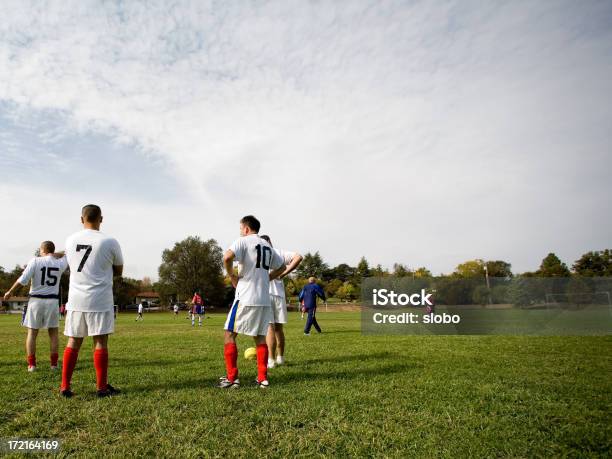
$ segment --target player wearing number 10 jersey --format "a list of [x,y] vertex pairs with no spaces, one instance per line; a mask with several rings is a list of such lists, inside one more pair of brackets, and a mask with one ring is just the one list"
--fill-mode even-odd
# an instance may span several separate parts
[[[256,382],[262,389],[268,387],[267,372],[268,349],[265,340],[269,324],[272,319],[271,301],[269,292],[270,279],[274,279],[283,272],[285,267],[280,256],[272,250],[270,244],[259,236],[260,223],[254,216],[246,216],[240,220],[240,236],[226,251],[223,259],[225,268],[231,279],[232,284],[236,289],[235,301],[228,315],[225,325],[225,339],[224,354],[226,366],[226,376],[221,378],[219,388],[235,388],[239,386],[237,362],[237,353],[236,338],[237,334],[252,336],[255,340],[257,351],[257,364],[258,374]],[[235,274],[233,268],[233,261],[239,262],[239,274]]]
[[102,220],[101,208],[95,205],[86,205],[82,210],[81,220],[85,229],[70,236],[66,242],[66,254],[70,270],[70,283],[64,334],[69,337],[63,360],[61,395],[68,397],[73,396],[70,387],[72,375],[83,339],[87,336],[92,336],[95,345],[94,356],[98,396],[103,397],[120,392],[107,383],[108,357],[107,343],[109,334],[114,332],[114,306],[112,286],[114,276],[121,276],[123,268],[123,258],[119,244],[115,239],[99,231]]

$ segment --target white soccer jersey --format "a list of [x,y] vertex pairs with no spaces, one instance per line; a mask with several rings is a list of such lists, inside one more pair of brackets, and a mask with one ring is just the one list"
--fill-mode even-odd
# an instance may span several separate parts
[[256,234],[251,234],[240,238],[233,242],[229,248],[235,255],[235,259],[239,264],[239,278],[236,290],[236,298],[242,305],[249,306],[270,306],[270,293],[269,270],[273,270],[277,269],[283,265],[283,260],[271,247],[267,241],[261,238]]
[[66,254],[70,268],[70,284],[68,302],[65,308],[70,311],[93,312],[100,312],[113,311],[113,266],[123,265],[123,259],[121,249],[118,242],[114,238],[110,237],[99,231],[87,229],[76,233],[69,237],[66,242]]
[[143,311],[143,306],[141,302],[138,306],[138,313],[142,313]]
[[[270,282],[270,294],[272,295],[279,296],[285,299],[285,289],[284,284],[282,280],[278,278]],[[295,254],[294,252],[286,251],[281,250],[273,248],[273,251],[277,253],[282,259],[284,264],[286,265],[290,264]]]
[[30,296],[51,297],[58,297],[60,284],[60,278],[68,266],[66,256],[58,259],[48,254],[48,256],[32,258],[28,263],[24,271],[18,280],[19,284],[26,285],[31,281]]

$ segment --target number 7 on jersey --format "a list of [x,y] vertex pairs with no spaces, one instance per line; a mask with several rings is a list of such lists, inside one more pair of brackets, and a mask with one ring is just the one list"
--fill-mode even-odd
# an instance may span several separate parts
[[86,251],[79,265],[77,272],[81,272],[92,250],[92,246],[90,245],[81,244],[77,244],[76,248],[76,252],[79,252],[86,249]]

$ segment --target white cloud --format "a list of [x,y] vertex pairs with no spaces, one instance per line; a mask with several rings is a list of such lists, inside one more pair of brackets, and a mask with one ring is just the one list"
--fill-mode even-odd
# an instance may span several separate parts
[[[177,177],[186,177],[201,214],[214,221],[219,235],[234,234],[235,221],[245,212],[259,215],[271,234],[288,247],[320,251],[334,262],[354,262],[362,255],[387,265],[400,261],[446,271],[467,257],[505,258],[520,269],[530,269],[551,249],[569,258],[607,244],[612,221],[600,212],[610,182],[599,171],[611,169],[609,156],[612,83],[610,5],[605,3],[563,3],[515,2],[503,5],[462,2],[371,2],[330,3],[278,2],[254,4],[191,2],[59,2],[4,2],[0,7],[0,99],[14,103],[22,113],[55,110],[67,115],[66,132],[101,133],[128,144],[133,142],[147,154],[165,159]],[[61,146],[62,131],[47,136],[48,143]],[[580,220],[598,223],[586,231]]]

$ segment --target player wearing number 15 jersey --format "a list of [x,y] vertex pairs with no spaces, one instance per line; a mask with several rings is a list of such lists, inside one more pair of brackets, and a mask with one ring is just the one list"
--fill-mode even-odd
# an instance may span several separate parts
[[[269,292],[270,279],[274,279],[284,271],[284,264],[280,256],[273,251],[269,243],[258,235],[260,223],[254,216],[246,216],[240,220],[240,238],[234,241],[224,255],[224,266],[231,279],[232,284],[236,289],[235,301],[229,312],[225,325],[225,341],[224,354],[226,366],[226,376],[220,379],[219,388],[234,388],[239,386],[238,376],[236,336],[242,334],[253,337],[256,343],[258,376],[256,382],[262,388],[268,387],[267,370],[268,349],[265,340],[269,324],[272,319],[271,301]],[[239,262],[239,275],[234,274],[233,261]]]
[[31,282],[28,305],[23,320],[23,326],[27,328],[26,348],[28,365],[28,371],[36,371],[36,340],[39,329],[48,329],[50,340],[50,357],[52,370],[57,369],[58,355],[59,300],[60,278],[67,267],[66,258],[60,255],[54,257],[55,245],[50,241],[43,241],[40,246],[40,256],[31,259],[22,274],[8,292],[4,295],[4,299],[8,300],[19,285],[26,285]]
[[92,336],[95,345],[94,356],[98,396],[103,397],[120,392],[107,383],[108,357],[107,343],[109,334],[114,333],[114,306],[112,286],[114,276],[121,276],[123,268],[123,258],[119,244],[115,239],[99,231],[102,220],[101,208],[95,205],[86,205],[82,210],[81,220],[85,229],[70,236],[66,242],[66,254],[70,270],[70,283],[64,334],[69,337],[63,360],[61,394],[67,397],[73,396],[70,387],[72,375],[83,339],[87,336]]

